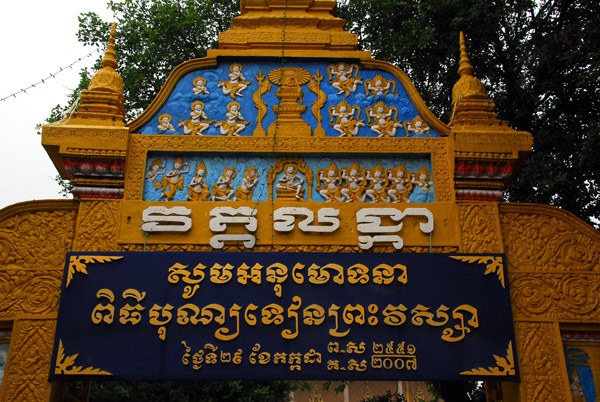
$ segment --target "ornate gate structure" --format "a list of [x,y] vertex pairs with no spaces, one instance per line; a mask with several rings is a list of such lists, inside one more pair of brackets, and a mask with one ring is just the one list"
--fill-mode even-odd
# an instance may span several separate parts
[[[479,375],[502,384],[488,399],[511,401],[589,401],[599,379],[599,305],[600,239],[599,233],[565,211],[544,205],[499,203],[503,187],[513,178],[532,146],[531,134],[513,130],[494,113],[494,105],[474,73],[461,35],[459,77],[452,94],[452,116],[447,125],[431,113],[405,73],[393,65],[371,59],[370,52],[358,51],[356,37],[343,29],[344,21],[333,16],[334,0],[242,0],[242,13],[220,37],[219,49],[210,50],[206,58],[190,60],[174,69],[155,100],[137,119],[126,124],[122,80],[117,71],[114,29],[100,70],[93,78],[76,113],[68,120],[43,126],[42,142],[62,177],[71,180],[75,201],[31,201],[0,210],[0,339],[9,344],[0,401],[47,401],[52,393],[48,373],[77,374],[76,362],[51,361],[66,253],[146,252],[321,253],[393,254],[440,253],[491,255],[501,259],[499,265],[475,256],[470,261],[471,275],[495,277],[509,288],[516,344],[463,377]],[[80,264],[67,262],[71,275],[87,275],[97,261]],[[504,382],[517,368],[521,382]]]

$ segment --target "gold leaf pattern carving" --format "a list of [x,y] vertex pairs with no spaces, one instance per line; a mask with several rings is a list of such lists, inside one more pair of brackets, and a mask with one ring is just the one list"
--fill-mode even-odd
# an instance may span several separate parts
[[0,270],[11,269],[32,269],[36,270],[54,268],[59,269],[64,263],[64,256],[67,250],[71,249],[74,235],[75,214],[76,204],[71,201],[34,201],[10,206],[0,211]]
[[486,269],[484,275],[487,275],[491,273],[496,273],[501,283],[503,288],[505,288],[504,269],[503,262],[503,258],[500,256],[451,256],[450,258],[460,261],[470,263],[486,264]]
[[584,223],[566,212],[552,207],[537,205],[507,205],[501,206],[500,213],[504,245],[508,259],[507,263],[510,270],[528,270],[537,272],[566,270],[573,271],[600,271],[600,234]]
[[519,367],[521,379],[520,393],[522,401],[563,402],[569,400],[566,394],[563,380],[566,376],[566,368],[560,357],[563,353],[556,324],[551,323],[517,322],[515,327],[517,340],[517,349],[519,357]]
[[48,401],[50,394],[50,384],[47,379],[50,368],[50,359],[52,352],[52,346],[56,324],[55,320],[16,320],[14,324],[10,348],[10,361],[6,369],[2,385],[2,401]]
[[506,357],[502,357],[495,355],[493,355],[496,363],[496,367],[481,368],[477,368],[467,371],[461,372],[460,375],[478,375],[501,376],[515,375],[514,358],[512,342],[510,340],[506,353]]
[[65,356],[62,340],[59,340],[59,348],[56,361],[55,374],[80,375],[113,375],[106,371],[101,370],[97,368],[89,367],[84,369],[82,366],[74,366],[75,362],[79,354],[75,354],[70,356]]
[[502,251],[502,245],[500,235],[500,228],[498,222],[498,211],[496,206],[477,203],[462,203],[458,205],[462,235],[462,251],[466,253],[497,253]]
[[90,252],[99,251],[113,251],[121,249],[117,243],[118,212],[119,214],[120,201],[96,201],[82,203],[78,220],[77,236],[75,240],[74,250],[85,250]]
[[516,272],[510,274],[510,285],[514,319],[528,319],[537,318],[578,321],[600,321],[600,278],[598,274],[536,273],[528,273]]
[[72,279],[75,272],[78,272],[87,275],[87,264],[99,262],[99,263],[103,263],[115,261],[124,258],[121,256],[71,256],[69,261],[68,272],[66,287],[68,287]]

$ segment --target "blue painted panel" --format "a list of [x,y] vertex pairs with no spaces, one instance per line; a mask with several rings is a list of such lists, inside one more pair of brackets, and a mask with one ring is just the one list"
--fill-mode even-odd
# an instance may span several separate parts
[[[191,72],[183,76],[176,85],[164,104],[138,132],[142,134],[161,134],[184,135],[183,127],[178,127],[180,121],[190,120],[192,111],[191,105],[197,101],[201,101],[208,121],[226,121],[227,106],[233,101],[240,103],[240,111],[245,121],[250,123],[238,135],[251,136],[257,125],[258,112],[252,100],[253,95],[258,89],[258,76],[262,73],[265,77],[270,72],[283,66],[280,62],[272,61],[257,62],[253,59],[241,59],[225,62],[220,62],[216,68],[203,69]],[[355,92],[350,92],[348,96],[334,88],[330,82],[328,71],[332,65],[337,65],[340,61],[306,60],[286,63],[284,67],[297,67],[306,70],[313,76],[319,74],[324,76],[319,88],[327,95],[327,101],[321,110],[322,124],[327,136],[337,137],[341,135],[332,126],[328,110],[345,99],[352,106],[360,107],[359,119],[364,121],[366,126],[359,129],[357,137],[377,137],[378,135],[368,127],[367,107],[372,107],[383,101],[386,106],[397,109],[392,118],[402,123],[413,119],[419,114],[408,97],[406,90],[394,76],[388,72],[373,70],[360,70],[357,75],[362,83],[357,85]],[[230,67],[237,61],[242,65],[242,73],[246,80],[252,82],[235,99],[223,93],[223,87],[219,87],[219,83],[229,81]],[[304,83],[301,87],[303,93],[302,104],[308,106],[306,111],[302,115],[302,119],[314,130],[317,126],[317,121],[311,112],[311,106],[317,97]],[[262,99],[268,106],[268,112],[263,121],[262,125],[266,131],[275,120],[276,116],[271,107],[280,103],[275,94],[279,86],[273,84],[271,90],[263,95]],[[378,75],[391,84],[389,93],[376,96],[365,85],[368,81],[375,82]],[[165,114],[170,116],[174,131],[168,130],[159,131],[159,117]],[[199,77],[205,78],[207,93],[194,93],[194,81]],[[221,134],[219,128],[213,123],[201,134],[217,136]],[[440,137],[438,133],[431,129],[429,133],[409,132],[410,136]],[[404,128],[399,127],[395,135],[399,138],[407,137]]]
[[[385,253],[300,253],[222,252],[200,253],[152,252],[124,253],[71,253],[67,254],[50,381],[101,377],[100,369],[115,379],[314,379],[367,380],[484,380],[519,381],[509,292],[499,274],[506,274],[502,255],[471,256],[469,261],[464,255]],[[472,373],[480,369],[496,368],[500,376]],[[495,270],[486,274],[491,263]]]
[[[194,176],[194,172],[201,162],[206,166],[206,183],[211,187],[228,167],[234,167],[237,173],[234,179],[234,189],[240,187],[245,171],[253,166],[257,169],[259,181],[252,198],[253,201],[268,201],[268,192],[267,173],[276,163],[279,157],[275,156],[262,156],[243,154],[236,154],[224,156],[215,156],[209,153],[203,154],[194,153],[184,154],[170,154],[158,152],[150,152],[147,157],[146,172],[150,172],[152,164],[159,158],[165,166],[165,172],[172,170],[175,158],[180,157],[189,164],[189,173],[183,174],[183,190],[176,192],[173,201],[185,201],[188,194],[187,188]],[[395,169],[400,163],[404,166],[410,177],[410,172],[417,173],[421,168],[425,167],[431,176],[432,169],[429,156],[403,156],[370,157],[308,156],[302,158],[313,173],[312,201],[325,201],[324,197],[317,191],[318,180],[316,174],[319,169],[326,169],[331,163],[335,163],[339,171],[343,168],[348,170],[353,163],[359,162],[361,169],[373,169],[377,164],[381,164],[384,170]],[[161,195],[164,191],[161,184],[164,174],[157,176],[154,180],[147,176],[144,182],[143,200],[152,201],[166,200]],[[430,191],[423,191],[416,185],[410,194],[410,202],[430,203],[435,201],[435,186],[431,187]],[[281,172],[275,179],[275,183],[285,173]],[[302,187],[307,188],[306,181]],[[393,188],[391,182],[389,188]]]

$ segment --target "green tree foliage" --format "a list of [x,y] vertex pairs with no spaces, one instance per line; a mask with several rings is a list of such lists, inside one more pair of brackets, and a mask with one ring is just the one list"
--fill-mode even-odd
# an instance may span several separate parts
[[457,80],[459,31],[465,31],[468,50],[477,76],[483,81],[501,119],[508,120],[512,128],[533,133],[535,151],[529,156],[518,177],[508,189],[507,200],[548,204],[564,208],[598,227],[600,220],[600,160],[595,153],[600,145],[600,3],[595,0],[426,0],[418,1],[396,0],[345,0],[340,4],[338,15],[347,19],[351,31],[357,34],[362,48],[373,52],[374,57],[396,64],[407,73],[431,109],[444,121],[449,120],[451,88]]
[[79,18],[78,38],[82,43],[104,49],[108,40],[111,22],[118,23],[118,39],[116,45],[119,62],[119,72],[123,78],[126,102],[127,118],[133,118],[146,108],[155,97],[173,68],[189,59],[205,57],[207,49],[217,47],[219,32],[229,30],[232,17],[239,15],[239,1],[227,0],[131,0],[111,1],[107,2],[114,15],[114,21],[104,21],[96,14],[92,12],[82,14]]

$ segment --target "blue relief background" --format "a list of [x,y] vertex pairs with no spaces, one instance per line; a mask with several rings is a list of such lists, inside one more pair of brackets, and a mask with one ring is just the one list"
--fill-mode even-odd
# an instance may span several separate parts
[[[252,198],[253,201],[268,201],[268,172],[277,162],[281,158],[277,156],[236,155],[222,156],[214,156],[214,154],[170,154],[162,152],[150,152],[147,158],[145,172],[149,172],[152,162],[159,158],[163,163],[167,173],[173,168],[175,158],[180,157],[189,164],[189,173],[182,175],[184,179],[184,189],[176,193],[173,201],[184,201],[188,191],[187,187],[194,176],[196,168],[202,161],[205,165],[207,172],[205,177],[212,194],[212,184],[216,182],[226,168],[234,167],[237,174],[234,180],[234,189],[240,187],[246,170],[253,166],[257,169],[259,181]],[[354,162],[359,162],[361,169],[373,169],[377,164],[381,163],[384,169],[395,168],[402,163],[407,171],[416,173],[421,167],[426,167],[434,181],[429,156],[411,156],[403,155],[399,156],[365,158],[327,157],[308,156],[302,158],[306,164],[313,172],[312,201],[326,201],[315,188],[319,186],[316,174],[318,169],[326,169],[332,162],[336,164],[338,171],[344,168],[349,169]],[[430,203],[435,201],[435,184],[429,193],[416,187],[410,195],[410,202],[417,203]],[[156,189],[151,179],[147,178],[144,181],[143,200],[150,201],[166,200],[160,197],[162,188]],[[155,179],[159,184],[165,175],[160,175]],[[275,179],[275,183],[285,173],[281,172]],[[307,189],[306,178],[302,188]]]
[[[251,98],[259,88],[256,76],[261,72],[266,77],[272,70],[282,67],[281,61],[263,61],[259,63],[246,59],[231,59],[219,63],[217,68],[196,70],[185,75],[180,79],[164,104],[137,133],[144,134],[161,134],[184,135],[183,127],[178,127],[178,121],[190,120],[191,104],[196,101],[204,102],[204,110],[209,120],[226,121],[227,105],[234,100],[228,95],[224,95],[222,88],[217,87],[219,81],[228,81],[231,63],[240,63],[243,68],[241,72],[251,84],[242,93],[243,97],[236,97],[235,101],[241,104],[240,112],[249,124],[239,135],[251,137],[257,125],[258,110]],[[398,116],[394,113],[393,118],[402,123],[408,120],[412,120],[419,114],[409,98],[406,91],[399,81],[392,74],[377,70],[359,70],[358,77],[362,79],[363,84],[358,84],[357,90],[346,97],[344,93],[338,94],[338,90],[332,87],[329,81],[328,65],[337,64],[341,61],[336,59],[331,61],[323,60],[317,61],[311,60],[286,63],[283,67],[300,67],[315,75],[319,74],[323,76],[320,88],[327,96],[327,101],[321,110],[322,126],[328,136],[336,137],[341,134],[333,129],[328,110],[330,106],[339,104],[342,100],[346,100],[350,106],[360,106],[360,120],[364,120],[365,126],[360,128],[357,137],[377,137],[378,135],[368,127],[368,122],[366,108],[382,101],[389,107],[395,106],[398,110]],[[395,88],[396,95],[379,95],[375,98],[371,94],[367,97],[364,83],[368,80],[373,80],[379,74],[386,80],[392,80],[396,83]],[[274,94],[279,86],[272,84],[272,89],[260,98],[268,105],[268,112],[261,124],[266,132],[270,124],[274,122],[276,116],[271,107],[281,102]],[[311,92],[306,84],[301,87],[304,95],[302,104],[308,107],[302,115],[303,120],[314,130],[317,126],[317,121],[310,109],[317,96]],[[165,113],[170,115],[176,132],[158,132],[158,117]],[[194,81],[198,76],[206,79],[206,87],[211,94],[193,94]],[[431,126],[429,134],[417,134],[409,132],[411,137],[440,137]],[[211,124],[210,128],[203,132],[203,135],[221,135],[218,127]],[[407,137],[403,127],[398,127],[395,137]],[[348,64],[359,64],[349,61]]]

